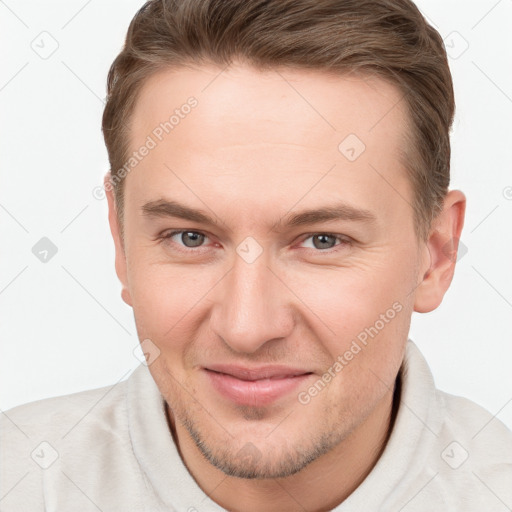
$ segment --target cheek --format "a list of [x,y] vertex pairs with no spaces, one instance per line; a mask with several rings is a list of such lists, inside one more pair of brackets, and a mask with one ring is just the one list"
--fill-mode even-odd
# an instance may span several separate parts
[[184,342],[191,336],[195,328],[195,319],[199,319],[199,314],[208,303],[208,293],[218,280],[211,272],[201,272],[191,267],[181,267],[162,264],[140,263],[136,269],[132,268],[130,278],[130,290],[132,298],[134,314],[138,333],[141,339],[148,338],[153,339],[160,345],[162,350],[179,350],[179,343]]
[[[306,322],[319,339],[332,361],[347,351],[358,352],[357,356],[347,353],[351,366],[357,367],[363,364],[379,365],[379,358],[389,356],[396,361],[395,352],[399,353],[407,338],[414,297],[411,291],[414,287],[415,273],[412,254],[403,253],[394,258],[388,256],[376,259],[370,264],[361,264],[350,267],[333,269],[322,268],[312,269],[308,272],[287,272],[284,277],[287,283],[293,283],[292,288],[303,302],[299,307]],[[354,340],[362,348],[359,352]]]
[[303,304],[299,307],[310,318],[318,317],[315,323],[323,323],[326,329],[330,328],[344,339],[347,333],[353,333],[353,329],[358,327],[362,328],[377,321],[380,315],[385,313],[398,302],[403,308],[410,299],[410,293],[414,286],[413,272],[408,272],[402,264],[401,270],[397,271],[390,266],[383,265],[376,267],[343,268],[335,269],[318,269],[307,272],[303,271],[287,272],[282,278],[297,295]]

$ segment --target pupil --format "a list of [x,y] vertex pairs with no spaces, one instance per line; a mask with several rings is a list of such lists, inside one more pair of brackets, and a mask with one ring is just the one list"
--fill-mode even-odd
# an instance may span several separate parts
[[[194,232],[186,232],[182,233],[182,241],[186,247],[195,247],[200,246],[203,241],[204,237],[202,234]],[[187,243],[187,242],[191,242],[192,243]]]
[[[329,243],[334,241],[334,237],[330,236],[332,235],[320,234],[322,235],[316,235],[313,237],[313,241],[315,248],[320,249],[324,249],[333,247],[333,243]],[[319,241],[319,243],[315,242]]]

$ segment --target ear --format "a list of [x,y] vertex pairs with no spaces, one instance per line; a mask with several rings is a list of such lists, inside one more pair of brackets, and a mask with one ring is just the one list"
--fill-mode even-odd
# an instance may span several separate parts
[[464,222],[466,199],[462,191],[452,190],[446,195],[443,205],[443,210],[434,221],[430,231],[429,237],[424,247],[426,264],[426,268],[422,268],[423,278],[415,292],[414,311],[422,313],[430,312],[439,306],[453,278],[457,257],[460,236]]
[[127,265],[124,245],[124,241],[122,240],[117,209],[112,181],[110,171],[104,176],[104,187],[108,203],[108,216],[111,233],[115,244],[115,265],[116,273],[121,283],[122,287],[121,296],[124,302],[130,306],[132,306],[131,297],[129,291],[127,275]]

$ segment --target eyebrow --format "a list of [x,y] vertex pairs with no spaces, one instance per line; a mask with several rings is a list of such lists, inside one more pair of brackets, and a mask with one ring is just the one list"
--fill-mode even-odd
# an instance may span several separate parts
[[[289,213],[272,225],[271,231],[276,231],[285,227],[295,227],[309,225],[323,222],[339,220],[344,220],[368,223],[372,223],[376,222],[377,218],[375,214],[368,210],[357,208],[344,203],[336,203],[338,204],[303,211],[296,213]],[[205,212],[185,205],[173,200],[162,200],[152,201],[147,203],[142,206],[143,216],[158,218],[173,217],[208,225],[217,225],[218,223],[210,216]]]
[[158,218],[159,217],[174,217],[205,224],[214,225],[216,223],[209,215],[202,211],[187,206],[172,200],[159,200],[146,203],[142,207],[142,211],[145,216]]

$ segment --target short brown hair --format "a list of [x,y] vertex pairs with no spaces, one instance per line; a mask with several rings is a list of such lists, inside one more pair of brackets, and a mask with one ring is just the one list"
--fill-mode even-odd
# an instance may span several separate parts
[[113,63],[108,74],[107,97],[102,126],[110,163],[112,180],[118,213],[121,219],[123,210],[123,175],[118,173],[128,158],[130,121],[138,93],[149,76],[160,70],[193,64],[213,64],[224,67],[237,60],[247,62],[259,69],[285,68],[308,69],[344,74],[355,72],[379,77],[398,87],[406,102],[409,126],[404,127],[407,146],[404,150],[403,163],[409,174],[414,192],[413,205],[415,226],[419,238],[426,239],[433,219],[440,213],[450,183],[450,131],[455,109],[452,79],[442,38],[427,22],[411,0],[150,0],[138,11],[129,27],[124,47]]

